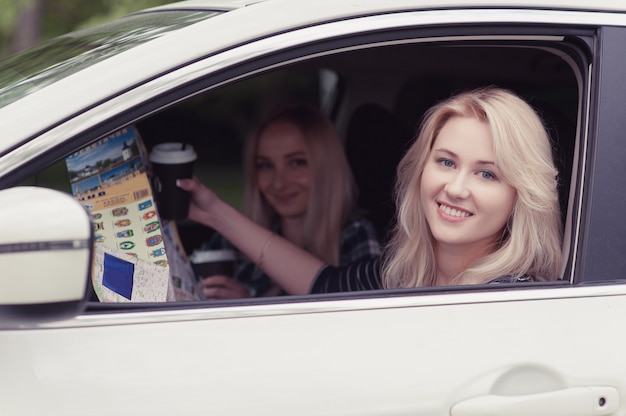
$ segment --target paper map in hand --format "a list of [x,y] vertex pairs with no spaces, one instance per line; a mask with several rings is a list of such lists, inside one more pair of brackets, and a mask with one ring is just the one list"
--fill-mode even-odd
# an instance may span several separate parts
[[91,213],[94,229],[95,255],[92,279],[95,292],[101,302],[161,302],[177,300],[197,300],[196,282],[187,257],[178,238],[175,223],[164,224],[159,218],[147,172],[146,152],[138,131],[130,125],[78,151],[66,158],[66,162],[73,194]]

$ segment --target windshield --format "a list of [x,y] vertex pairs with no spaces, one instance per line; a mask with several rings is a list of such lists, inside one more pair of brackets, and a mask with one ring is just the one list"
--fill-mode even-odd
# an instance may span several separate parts
[[4,107],[26,95],[105,59],[161,36],[167,33],[221,13],[213,11],[161,11],[163,12],[131,15],[118,20],[74,32],[55,38],[0,62],[0,107]]

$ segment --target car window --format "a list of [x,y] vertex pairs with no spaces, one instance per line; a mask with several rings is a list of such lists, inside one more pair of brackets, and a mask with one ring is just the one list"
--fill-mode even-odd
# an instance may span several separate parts
[[[195,174],[237,208],[242,208],[243,174],[241,163],[242,143],[258,122],[275,106],[292,101],[306,102],[321,108],[330,115],[343,141],[359,190],[359,204],[380,232],[383,242],[389,237],[384,234],[394,222],[393,185],[398,161],[413,138],[425,111],[431,105],[455,92],[481,86],[495,85],[516,91],[536,109],[543,119],[552,139],[555,161],[559,170],[559,197],[565,231],[563,250],[564,261],[563,280],[570,281],[572,254],[573,225],[576,221],[573,194],[577,178],[579,146],[584,110],[589,51],[585,40],[593,33],[581,32],[579,37],[562,37],[556,29],[539,37],[531,29],[511,28],[508,36],[490,35],[489,28],[478,28],[486,36],[459,36],[452,41],[411,42],[410,39],[423,39],[415,33],[402,31],[395,34],[385,34],[386,43],[381,47],[376,36],[367,40],[348,38],[326,44],[303,47],[294,63],[294,50],[284,54],[279,51],[243,66],[235,66],[221,75],[218,89],[211,86],[211,76],[197,80],[197,87],[186,84],[181,96],[174,92],[169,100],[162,100],[160,110],[140,118],[135,124],[147,148],[166,141],[190,141],[199,154]],[[210,238],[212,231],[187,220],[178,224],[182,245],[188,253]],[[62,168],[52,168],[62,177],[57,184],[63,184]],[[250,302],[283,301],[278,297]],[[369,296],[361,293],[341,296]],[[307,296],[309,300],[325,296]],[[224,82],[229,75],[233,81]]]
[[[414,135],[424,113],[428,107],[455,92],[483,85],[498,85],[517,91],[541,114],[553,142],[555,162],[559,171],[559,196],[563,224],[569,236],[573,219],[569,217],[571,201],[570,186],[575,176],[577,137],[584,87],[580,81],[585,70],[580,60],[585,59],[584,50],[576,43],[532,42],[522,45],[499,41],[467,44],[463,42],[444,45],[400,45],[381,48],[361,49],[329,55],[265,75],[265,79],[284,79],[280,86],[289,90],[289,82],[285,82],[285,74],[296,74],[303,68],[332,68],[340,80],[341,98],[333,115],[336,126],[341,132],[354,175],[359,187],[360,205],[368,214],[385,241],[394,216],[392,204],[392,192],[397,164]],[[242,91],[255,95],[244,83],[260,82],[261,77],[230,85],[195,98],[193,104],[207,109],[222,102],[223,95],[234,96]],[[215,125],[230,124],[247,132],[255,124],[238,121],[232,123],[228,117],[218,116]],[[197,147],[212,146],[222,140],[207,134],[197,142]],[[211,185],[220,175],[208,171],[203,179]],[[406,56],[424,56],[410,65],[404,60]],[[276,103],[275,98],[263,101],[268,109]],[[569,257],[569,242],[565,239],[564,256]],[[145,124],[157,122],[161,115],[156,115]],[[223,143],[217,146],[222,149],[229,147]],[[207,120],[213,116],[206,114],[202,119]],[[207,155],[220,153],[207,151]],[[156,137],[149,134],[146,140]],[[365,146],[368,141],[376,144]]]

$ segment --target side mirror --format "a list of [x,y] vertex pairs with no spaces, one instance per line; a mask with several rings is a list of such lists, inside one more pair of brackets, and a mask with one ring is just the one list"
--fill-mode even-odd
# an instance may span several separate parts
[[46,188],[32,187],[16,187],[0,190],[0,326],[17,326],[71,318],[82,312],[85,304],[91,267],[93,247],[93,228],[88,212],[70,195]]

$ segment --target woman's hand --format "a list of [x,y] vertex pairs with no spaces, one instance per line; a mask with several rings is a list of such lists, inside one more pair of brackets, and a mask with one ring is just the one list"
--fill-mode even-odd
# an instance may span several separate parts
[[[255,263],[281,287],[289,294],[307,294],[313,280],[324,263],[305,250],[278,235],[274,234],[244,215],[238,210],[222,200],[210,189],[195,179],[178,179],[178,186],[192,194],[189,215],[190,219],[214,229],[227,239],[250,259],[254,259]],[[210,297],[222,296],[227,293],[236,293],[236,297],[249,296],[239,287],[229,283],[224,283],[217,286],[223,290],[209,291]]]
[[203,224],[212,213],[212,209],[216,203],[220,200],[215,192],[203,184],[195,177],[192,179],[179,179],[177,182],[177,186],[182,189],[191,193],[191,200],[188,217],[193,220]]
[[216,275],[205,278],[201,283],[202,291],[205,298],[210,299],[225,299],[246,298],[250,297],[250,294],[242,284],[227,276],[221,275]]

